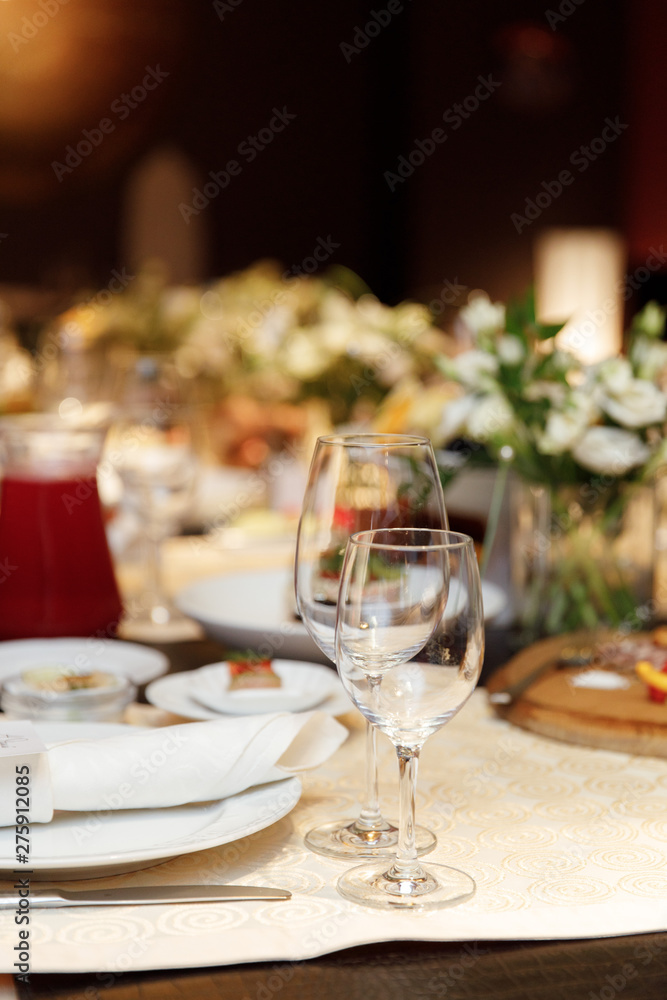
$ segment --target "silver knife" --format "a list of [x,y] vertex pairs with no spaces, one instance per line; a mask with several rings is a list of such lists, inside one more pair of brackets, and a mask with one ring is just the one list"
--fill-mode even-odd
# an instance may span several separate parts
[[[292,898],[289,891],[267,887],[235,885],[206,885],[145,886],[77,891],[68,891],[54,888],[44,889],[31,889],[27,899],[31,908],[101,905],[124,905],[252,900],[286,900]],[[19,895],[13,891],[0,891],[0,909],[11,909],[19,906]]]

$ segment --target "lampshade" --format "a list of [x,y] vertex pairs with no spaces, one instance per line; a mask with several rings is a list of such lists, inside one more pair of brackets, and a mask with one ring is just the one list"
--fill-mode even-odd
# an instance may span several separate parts
[[622,343],[624,290],[623,278],[626,256],[625,245],[620,235],[611,229],[568,228],[545,229],[537,238],[534,248],[534,262],[537,314],[543,322],[559,322],[568,321],[558,340],[559,345],[573,351],[584,363],[594,363],[619,352]]

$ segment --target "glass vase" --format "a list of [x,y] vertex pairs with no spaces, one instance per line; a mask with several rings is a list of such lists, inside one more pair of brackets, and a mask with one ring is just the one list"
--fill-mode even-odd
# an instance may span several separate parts
[[515,480],[511,488],[511,561],[513,600],[516,620],[522,631],[523,641],[581,630],[613,629],[625,633],[649,626],[654,614],[653,596],[656,546],[656,494],[653,486],[604,481],[569,486],[537,485]]

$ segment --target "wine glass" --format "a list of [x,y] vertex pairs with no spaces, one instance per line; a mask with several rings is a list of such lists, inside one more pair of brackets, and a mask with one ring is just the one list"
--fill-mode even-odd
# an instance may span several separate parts
[[473,541],[469,536],[445,530],[393,528],[356,533],[348,542],[341,578],[336,631],[336,661],[342,683],[354,703],[372,725],[388,736],[397,750],[400,780],[400,824],[398,849],[393,863],[365,863],[346,872],[338,882],[339,893],[351,901],[378,908],[424,909],[448,906],[472,897],[476,887],[469,875],[444,865],[422,865],[418,858],[414,836],[417,766],[419,754],[427,738],[449,721],[463,706],[476,686],[483,660],[484,632],[480,576]]
[[146,546],[147,587],[138,600],[128,603],[122,629],[123,636],[147,641],[168,642],[199,637],[199,627],[175,607],[165,591],[161,560],[162,543],[177,532],[194,499],[198,467],[195,420],[187,387],[170,355],[141,355],[121,372],[117,394],[118,416],[111,429],[106,456],[122,482],[124,502],[137,521]]
[[[438,469],[430,440],[417,435],[367,434],[332,434],[318,438],[312,460],[298,529],[295,568],[295,587],[298,612],[311,636],[328,658],[335,661],[335,626],[339,581],[347,539],[353,532],[365,529],[396,526],[431,526],[445,529],[448,525]],[[306,833],[306,844],[315,852],[336,858],[353,859],[364,857],[393,856],[399,831],[380,813],[374,728],[367,724],[365,798],[358,818],[323,824]],[[419,854],[433,849],[436,839],[430,831],[420,827],[416,833]]]

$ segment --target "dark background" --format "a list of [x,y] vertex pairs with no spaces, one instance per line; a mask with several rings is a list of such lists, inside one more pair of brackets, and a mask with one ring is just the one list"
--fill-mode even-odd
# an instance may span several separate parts
[[[376,22],[387,19],[387,3],[248,0],[68,0],[27,40],[10,39],[10,18],[35,20],[38,0],[6,0],[0,4],[0,235],[0,284],[48,289],[64,300],[83,286],[106,288],[114,268],[137,266],[127,251],[128,190],[147,157],[164,149],[180,152],[194,171],[186,195],[235,157],[243,168],[196,218],[201,231],[199,255],[175,267],[174,280],[201,280],[231,272],[267,256],[294,267],[311,255],[319,237],[339,244],[328,262],[351,267],[386,302],[408,297],[460,305],[469,290],[480,287],[499,298],[520,292],[531,281],[533,241],[541,226],[609,226],[627,236],[630,268],[640,264],[663,234],[667,214],[663,52],[667,12],[659,0],[555,0],[551,2],[406,0],[376,34]],[[568,167],[576,180],[519,234],[510,217]],[[114,119],[114,132],[59,181],[52,166],[106,115]],[[122,121],[108,111],[114,100],[141,82],[147,67],[159,65],[170,76]],[[276,106],[297,116],[251,163],[238,156],[238,144],[267,125]],[[384,176],[440,126],[448,138],[391,192]],[[629,126],[583,173],[572,168],[569,157],[600,134],[608,117]],[[455,130],[442,117],[489,76],[499,87]],[[172,198],[158,212],[174,239],[194,237]],[[661,293],[659,276],[641,289],[638,298]],[[49,63],[50,46],[68,39],[70,47]]]

